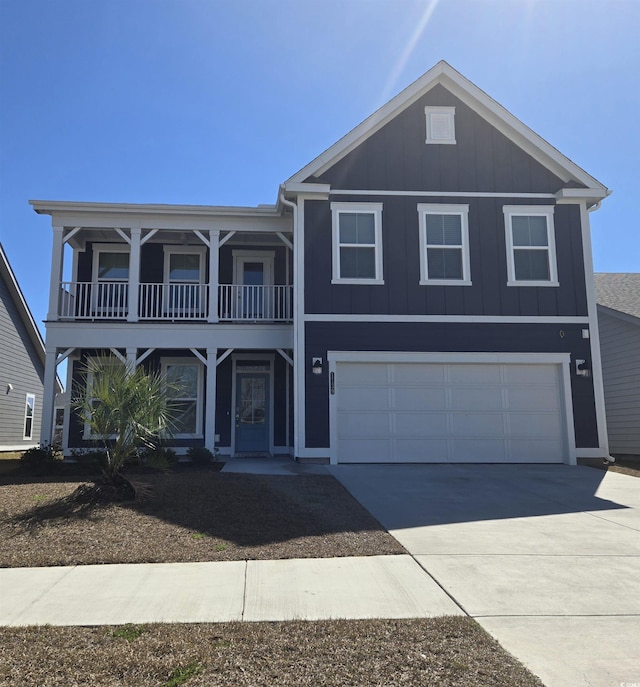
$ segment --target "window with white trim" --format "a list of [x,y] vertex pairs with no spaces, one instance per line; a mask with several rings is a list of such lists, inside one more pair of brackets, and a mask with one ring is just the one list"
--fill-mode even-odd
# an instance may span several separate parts
[[23,439],[32,439],[33,435],[33,428],[35,409],[35,394],[26,394],[24,428],[24,432]]
[[468,228],[468,205],[418,204],[420,243],[420,285],[471,285]]
[[[109,374],[109,370],[111,369],[120,371],[124,364],[123,362],[114,356],[108,356],[106,357],[96,357],[87,359],[86,389],[85,389],[90,405],[94,408],[98,402],[93,393],[94,386],[97,382],[95,373],[92,368],[93,364],[97,364],[105,373]],[[93,431],[86,415],[83,430],[83,438],[87,440],[93,440],[99,438]],[[117,436],[114,434],[109,437],[114,440]]]
[[425,106],[426,132],[426,144],[455,144],[455,107],[447,107]]
[[333,232],[333,274],[332,283],[369,284],[383,284],[382,238],[382,203],[331,203]]
[[206,299],[205,286],[205,260],[206,248],[202,246],[164,246],[164,282],[166,286],[164,296],[164,307],[167,314],[174,315],[195,315],[204,316]]
[[554,222],[554,206],[504,206],[505,227],[507,252],[508,286],[558,286]]
[[173,359],[162,359],[161,363],[162,371],[168,383],[168,393],[174,413],[174,426],[172,435],[177,438],[189,438],[202,436],[203,392],[203,368],[200,363],[186,358],[177,358]]

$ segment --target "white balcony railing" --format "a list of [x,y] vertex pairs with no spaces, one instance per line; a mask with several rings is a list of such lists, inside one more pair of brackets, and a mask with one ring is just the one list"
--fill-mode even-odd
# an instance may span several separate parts
[[113,282],[65,282],[61,283],[60,317],[66,319],[126,319],[128,312],[128,282]]
[[[145,283],[139,285],[138,302],[130,305],[138,310],[130,315],[128,282],[62,282],[59,301],[59,315],[61,319],[81,320],[86,319],[183,320],[207,320],[209,313],[209,286],[205,284],[184,283],[176,284]],[[218,319],[226,321],[291,321],[293,317],[293,290],[291,285],[260,286],[221,284],[218,288]]]
[[208,285],[195,283],[183,283],[167,284],[148,283],[140,285],[139,314],[139,319],[168,320],[206,320],[208,315]]
[[273,285],[269,286],[220,284],[219,289],[219,320],[248,321],[285,321],[292,320],[292,285]]

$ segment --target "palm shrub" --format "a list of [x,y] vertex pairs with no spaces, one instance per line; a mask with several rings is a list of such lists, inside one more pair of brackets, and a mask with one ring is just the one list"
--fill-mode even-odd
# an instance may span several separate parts
[[81,373],[83,387],[72,401],[72,405],[85,421],[104,452],[103,473],[107,481],[115,485],[123,483],[122,471],[127,459],[143,449],[153,450],[157,445],[159,436],[170,435],[177,409],[171,399],[177,395],[180,387],[171,383],[159,372],[148,372],[142,367],[122,364],[115,356],[101,359],[90,359]]

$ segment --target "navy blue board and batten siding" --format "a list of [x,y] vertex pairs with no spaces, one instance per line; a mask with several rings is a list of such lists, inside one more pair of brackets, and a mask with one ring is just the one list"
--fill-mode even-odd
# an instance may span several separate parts
[[[587,317],[588,313],[580,208],[570,204],[556,205],[552,194],[567,186],[581,186],[575,182],[564,182],[439,84],[395,117],[322,174],[307,181],[331,184],[329,200],[307,200],[304,205],[305,313],[312,315],[416,316],[519,317]],[[532,322],[352,322],[305,322],[305,360],[318,355],[326,361],[328,351],[354,351],[567,353],[571,355],[571,390],[577,448],[598,447],[593,380],[573,374],[575,358],[591,359],[590,342],[581,336],[585,324]],[[332,284],[332,231],[331,202],[374,202],[383,204],[382,219],[383,285]],[[471,286],[420,285],[419,203],[468,205],[469,246]],[[558,286],[508,286],[504,205],[553,205]],[[305,366],[306,396],[305,432],[307,448],[329,447],[329,392],[328,365],[318,377]],[[425,145],[425,111],[426,105],[455,107],[455,145]],[[527,194],[548,194],[544,199]],[[375,191],[394,191],[391,195]]]

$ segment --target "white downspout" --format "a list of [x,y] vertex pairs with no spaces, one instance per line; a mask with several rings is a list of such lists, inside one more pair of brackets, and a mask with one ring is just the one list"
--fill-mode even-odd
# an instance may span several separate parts
[[299,326],[304,326],[304,322],[300,323],[298,316],[298,285],[299,277],[297,267],[298,237],[297,235],[298,225],[298,208],[297,204],[286,199],[283,192],[281,191],[279,197],[280,202],[284,205],[291,208],[293,215],[293,232],[294,246],[293,259],[293,284],[294,288],[293,293],[293,357],[293,381],[294,395],[293,399],[294,407],[294,438],[293,457],[296,461],[299,456],[299,433],[300,423],[304,422],[304,418],[298,417],[298,404],[297,393],[299,378],[303,371],[300,367],[300,361],[304,361],[304,356],[299,354],[298,348],[300,339],[299,334]]

